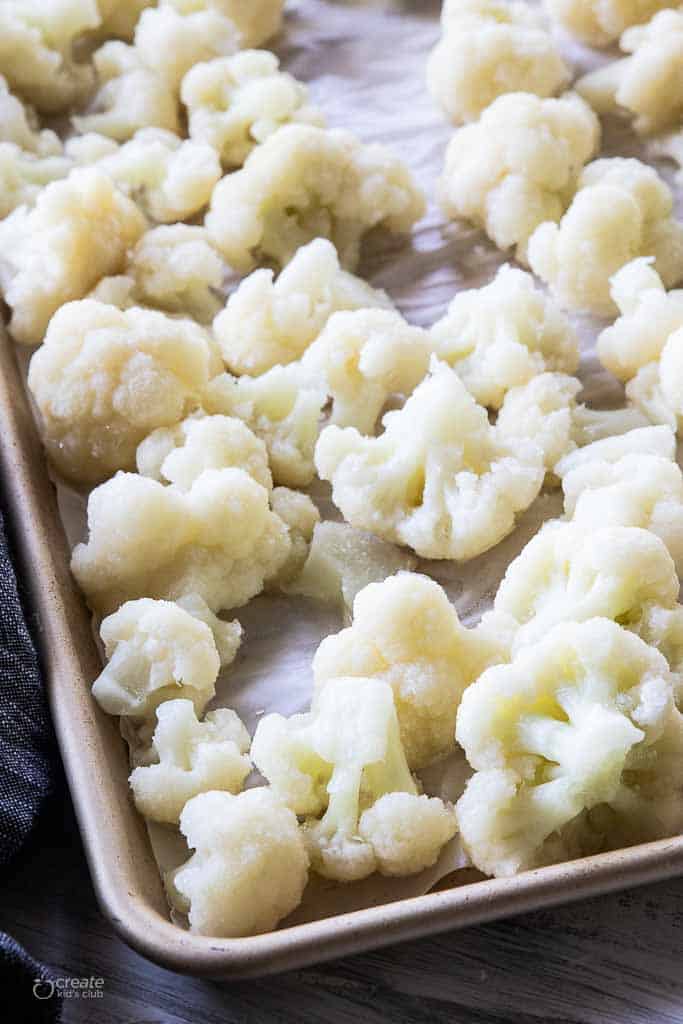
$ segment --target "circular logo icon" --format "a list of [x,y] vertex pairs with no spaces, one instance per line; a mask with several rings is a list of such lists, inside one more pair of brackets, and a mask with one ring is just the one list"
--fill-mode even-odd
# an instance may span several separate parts
[[47,1000],[53,996],[55,989],[55,985],[52,980],[38,978],[34,980],[33,987],[33,994],[36,999],[41,1000]]

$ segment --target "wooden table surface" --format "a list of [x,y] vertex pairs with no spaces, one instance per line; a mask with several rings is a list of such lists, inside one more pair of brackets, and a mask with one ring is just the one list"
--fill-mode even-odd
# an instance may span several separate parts
[[64,1003],[64,1024],[234,1024],[328,1024],[538,1024],[683,1024],[683,878],[573,905],[406,944],[262,980],[220,985],[173,974],[146,962],[118,939],[96,906],[74,818],[67,797],[58,797],[23,856],[0,883],[0,925],[60,975],[75,977],[94,975],[104,978],[104,996],[95,1004],[82,999]]

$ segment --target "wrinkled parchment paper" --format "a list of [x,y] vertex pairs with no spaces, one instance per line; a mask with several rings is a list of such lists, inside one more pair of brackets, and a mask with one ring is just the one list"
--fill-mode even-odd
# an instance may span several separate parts
[[[274,46],[284,68],[310,85],[311,98],[325,113],[329,126],[351,129],[364,140],[389,144],[410,166],[429,201],[429,211],[409,239],[379,236],[368,239],[359,273],[374,285],[386,289],[407,319],[426,327],[442,315],[455,292],[487,283],[506,259],[480,232],[466,226],[445,223],[434,201],[435,187],[452,127],[434,105],[424,85],[425,58],[439,36],[439,1],[427,0],[290,0],[284,30]],[[244,627],[245,638],[235,663],[221,676],[214,705],[234,707],[252,733],[261,715],[269,710],[288,715],[308,708],[312,685],[311,660],[320,639],[344,626],[337,610],[300,598],[264,594],[234,613]],[[521,519],[515,532],[490,552],[465,564],[422,561],[419,566],[444,585],[464,622],[472,625],[489,606],[506,567],[545,520],[561,513],[560,495],[547,491]],[[452,885],[464,884],[473,877],[456,838],[445,848],[435,867],[409,879],[387,879],[376,876],[344,887],[312,876],[301,907],[283,924],[291,924],[423,894],[445,878]],[[599,321],[575,317],[583,354],[580,376],[586,388],[581,399],[596,407],[608,408],[623,403],[623,389],[600,367],[593,351]],[[462,753],[422,774],[425,791],[456,800],[469,773]],[[153,824],[150,834],[161,871],[177,866],[189,855],[183,838],[171,830]],[[60,509],[72,544],[85,537],[84,499],[59,487]],[[611,124],[605,133],[602,155],[645,156],[641,145],[624,125]],[[592,52],[563,38],[562,49],[578,75],[605,62],[611,56]],[[317,483],[311,491],[325,517],[339,518],[330,504],[327,486]],[[671,184],[674,169],[665,162],[657,165]]]

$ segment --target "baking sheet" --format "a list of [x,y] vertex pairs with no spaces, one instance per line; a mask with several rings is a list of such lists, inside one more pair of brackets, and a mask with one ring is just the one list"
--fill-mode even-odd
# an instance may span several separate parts
[[[446,224],[434,202],[435,188],[452,128],[431,100],[424,83],[425,56],[439,37],[439,2],[412,0],[385,0],[381,3],[323,0],[290,0],[284,31],[275,48],[285,68],[310,85],[311,98],[325,113],[329,126],[351,129],[365,140],[389,144],[407,162],[429,201],[429,210],[409,240],[378,235],[368,240],[359,272],[374,285],[386,289],[406,318],[425,327],[440,317],[457,291],[486,284],[506,258],[480,232],[464,225]],[[308,707],[312,684],[311,660],[320,639],[344,626],[337,610],[305,599],[265,594],[232,613],[244,626],[244,640],[237,659],[220,677],[213,707],[230,706],[238,712],[252,733],[262,713],[272,710],[289,715]],[[519,521],[518,529],[492,551],[466,564],[421,561],[417,567],[442,582],[464,622],[474,624],[489,606],[506,568],[543,521],[561,513],[560,494],[547,491]],[[375,877],[343,887],[312,876],[302,905],[283,926],[426,893],[447,876],[450,885],[472,880],[457,839],[448,845],[434,868],[406,880]],[[599,366],[593,352],[595,334],[602,324],[589,318],[573,318],[582,346],[581,378],[586,388],[582,399],[599,408],[622,404],[624,390]],[[458,754],[422,776],[426,791],[457,799],[468,773],[462,754]],[[170,829],[151,825],[150,836],[161,871],[174,867],[188,857],[184,840]],[[59,486],[60,513],[71,545],[85,537],[85,504],[82,496]],[[605,134],[602,155],[644,155],[640,144],[625,126],[613,122]],[[580,73],[609,59],[563,40],[564,55]],[[318,483],[310,490],[325,517],[339,518],[330,503],[327,485]],[[674,168],[665,162],[657,166],[672,184]],[[237,283],[234,279],[226,281],[226,293]]]

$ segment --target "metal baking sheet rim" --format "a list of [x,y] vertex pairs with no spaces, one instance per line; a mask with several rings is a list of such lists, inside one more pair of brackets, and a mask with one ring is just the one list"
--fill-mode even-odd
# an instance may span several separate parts
[[102,713],[92,700],[89,687],[100,666],[86,607],[70,576],[68,547],[57,511],[56,499],[11,342],[6,332],[0,328],[0,468],[5,499],[13,514],[11,525],[32,607],[52,715],[98,901],[103,912],[122,939],[152,961],[176,971],[220,979],[252,977],[292,969],[394,943],[683,874],[683,836],[527,872],[513,878],[481,881],[248,938],[214,939],[190,934],[169,921],[163,888],[144,825],[128,796],[126,751],[115,721]]

